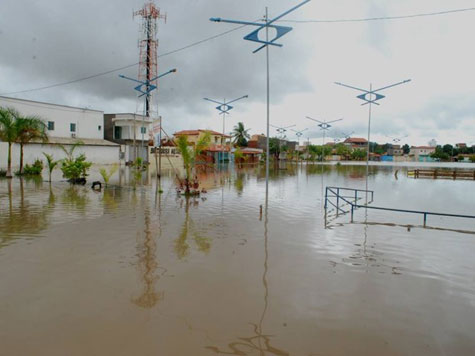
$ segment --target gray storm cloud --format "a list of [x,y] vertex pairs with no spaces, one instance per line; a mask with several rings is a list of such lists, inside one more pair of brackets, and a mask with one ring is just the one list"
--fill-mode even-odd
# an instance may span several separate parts
[[[103,2],[61,0],[29,1],[3,0],[1,6],[0,64],[22,80],[13,87],[0,83],[0,92],[16,91],[77,78],[138,62],[138,41],[140,18],[132,19],[132,9],[138,9],[143,5],[142,1],[119,0]],[[164,55],[159,60],[159,72],[166,71],[171,68],[178,68],[178,74],[163,79],[160,90],[161,100],[164,106],[182,106],[185,112],[190,113],[203,110],[202,97],[207,96],[219,98],[226,96],[230,98],[248,93],[251,101],[263,101],[265,97],[265,71],[264,52],[257,54],[251,53],[255,46],[241,39],[250,29],[244,28],[217,39],[171,55],[165,55],[170,51],[231,29],[236,25],[210,23],[209,17],[220,16],[246,20],[260,17],[264,10],[264,2],[252,0],[236,1],[186,1],[162,1],[158,4],[168,17],[167,24],[161,22],[159,26],[159,55]],[[29,94],[30,97],[37,98],[39,94],[49,98],[55,91],[62,100],[68,100],[63,90],[70,90],[86,99],[94,96],[93,102],[104,102],[104,107],[110,107],[107,101],[133,98],[133,84],[118,79],[118,73],[136,77],[138,66],[126,70],[53,90]],[[288,50],[279,52],[279,58],[272,60],[274,83],[286,83],[274,87],[273,94],[277,101],[289,93],[308,90],[312,88],[305,77],[305,48],[298,52],[292,50],[297,44],[289,43]],[[272,5],[275,9],[284,9],[293,3],[288,1],[274,1]]]

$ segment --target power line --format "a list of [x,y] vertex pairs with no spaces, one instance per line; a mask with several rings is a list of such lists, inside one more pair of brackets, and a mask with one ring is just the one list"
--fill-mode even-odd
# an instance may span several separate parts
[[[137,63],[132,64],[91,75],[73,80],[64,82],[57,83],[46,86],[29,89],[13,92],[4,93],[0,93],[0,96],[8,95],[12,95],[25,93],[49,89],[62,86],[68,85],[87,80],[103,76],[139,65],[138,61]],[[226,35],[233,32],[238,30],[248,25],[242,25],[218,34],[206,38],[182,47],[176,49],[162,54],[158,56],[158,58],[168,56],[176,53],[193,47],[212,40]]]
[[375,17],[369,18],[349,19],[345,19],[313,20],[283,20],[280,22],[299,23],[337,23],[360,22],[364,22],[386,20],[392,20],[413,18],[443,15],[472,11],[475,11],[475,7],[467,8],[448,10],[436,12],[422,13],[406,15],[398,16],[393,16]]
[[[360,22],[364,22],[386,20],[392,20],[412,18],[434,16],[465,12],[471,11],[475,11],[475,7],[471,8],[465,8],[426,13],[422,13],[398,16],[374,17],[370,18],[348,19],[312,20],[282,20],[278,22],[301,23],[339,23]],[[132,64],[84,77],[69,81],[57,83],[46,86],[23,90],[14,92],[0,93],[0,95],[12,95],[44,90],[67,85],[99,77],[136,66],[140,63],[139,62]],[[247,26],[248,25],[241,25],[227,31],[206,38],[168,52],[162,54],[158,56],[159,58],[179,52],[196,46],[201,44],[223,36]]]

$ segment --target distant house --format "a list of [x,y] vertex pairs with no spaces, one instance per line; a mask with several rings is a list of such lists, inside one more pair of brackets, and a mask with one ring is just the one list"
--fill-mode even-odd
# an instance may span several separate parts
[[266,150],[266,136],[263,134],[254,134],[256,135],[252,135],[250,140],[248,142],[248,147],[251,148],[256,148],[264,150]]
[[[255,134],[257,135],[252,135],[250,140],[248,142],[248,147],[251,148],[256,148],[261,149],[265,151],[266,149],[267,141],[267,137],[263,134]],[[279,143],[281,147],[287,147],[289,151],[293,151],[297,150],[297,145],[299,144],[295,141],[290,141],[283,139],[279,139]],[[283,153],[281,159],[285,159],[284,158],[285,155]]]
[[348,138],[342,143],[346,146],[350,147],[354,149],[356,148],[361,149],[367,149],[368,142],[366,139],[362,138],[358,138],[354,137],[355,138]]
[[[37,116],[45,122],[49,139],[47,143],[37,141],[24,145],[24,163],[32,163],[36,158],[44,159],[42,152],[54,155],[55,160],[64,158],[64,153],[59,145],[69,147],[80,140],[83,144],[74,151],[78,154],[84,153],[89,161],[99,164],[111,164],[119,162],[119,145],[104,139],[104,115],[103,111],[28,100],[5,97],[0,97],[0,106],[6,108],[14,108],[22,115],[30,115]],[[7,143],[0,142],[0,166],[6,166],[7,158]],[[19,162],[19,145],[14,143],[12,151],[12,163],[14,170]]]
[[243,156],[237,163],[258,163],[263,153],[263,149],[246,147],[244,148],[240,148],[240,150]]
[[409,155],[414,157],[414,160],[420,162],[428,162],[433,161],[433,160],[430,155],[436,151],[436,147],[426,146],[414,146],[412,147],[411,147]]
[[467,144],[465,143],[458,143],[454,146],[458,149],[462,149],[467,148]]
[[231,136],[220,133],[216,131],[210,130],[205,130],[200,129],[196,130],[184,130],[174,133],[174,137],[177,138],[181,136],[186,136],[188,141],[190,145],[194,146],[198,140],[204,133],[209,132],[211,136],[211,142],[208,148],[203,153],[204,158],[209,162],[216,163],[230,160],[231,142],[230,143]]
[[401,145],[389,145],[387,149],[387,155],[390,156],[402,156],[403,154],[403,150],[401,147]]

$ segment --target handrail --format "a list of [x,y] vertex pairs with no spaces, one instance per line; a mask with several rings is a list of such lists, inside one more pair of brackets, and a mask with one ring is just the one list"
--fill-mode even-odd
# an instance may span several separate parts
[[[449,217],[466,218],[475,219],[475,216],[470,215],[456,214],[441,213],[424,211],[403,209],[389,208],[357,204],[358,197],[357,193],[360,192],[371,193],[372,197],[371,202],[373,198],[374,191],[348,188],[332,187],[326,187],[325,200],[325,205],[324,207],[326,211],[329,203],[337,209],[337,217],[340,210],[345,213],[349,213],[339,207],[339,201],[341,200],[351,206],[351,222],[353,222],[354,212],[355,209],[360,208],[388,211],[409,213],[416,214],[422,214],[424,217],[424,227],[426,226],[427,220],[428,215]],[[349,191],[355,191],[355,202],[350,201],[346,199],[348,197],[340,196],[339,193],[340,190]],[[329,198],[336,198],[337,200],[336,204],[332,202]],[[335,195],[328,195],[329,192]]]

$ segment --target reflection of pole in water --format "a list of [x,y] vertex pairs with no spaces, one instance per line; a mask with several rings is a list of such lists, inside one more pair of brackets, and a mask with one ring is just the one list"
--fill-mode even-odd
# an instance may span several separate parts
[[[262,337],[262,326],[268,306],[268,285],[267,281],[268,263],[268,192],[266,192],[265,202],[264,221],[264,261],[262,281],[264,288],[264,307],[263,312],[261,316],[257,330],[257,334]],[[259,338],[259,343],[261,354],[264,350],[262,348],[262,340],[263,339]]]
[[264,308],[260,318],[258,324],[250,323],[253,325],[255,335],[247,337],[237,337],[238,341],[235,341],[228,344],[229,351],[225,351],[213,346],[207,346],[206,348],[218,354],[237,355],[255,355],[258,350],[258,354],[262,356],[268,355],[287,356],[290,354],[289,353],[271,346],[271,335],[267,335],[263,334],[263,325],[268,306],[268,298],[269,294],[268,289],[267,275],[268,271],[268,260],[269,256],[268,249],[268,193],[266,191],[264,213],[264,266],[262,278],[262,282],[264,289]]
[[155,291],[155,287],[156,281],[160,278],[155,274],[158,267],[158,263],[156,260],[157,246],[150,227],[150,212],[147,206],[144,209],[144,220],[145,224],[144,235],[145,238],[143,244],[139,241],[138,250],[138,255],[139,259],[138,263],[138,267],[143,283],[143,289],[142,293],[139,297],[132,300],[137,306],[148,309],[154,307],[158,301],[163,300],[164,296],[163,292],[160,293]]

